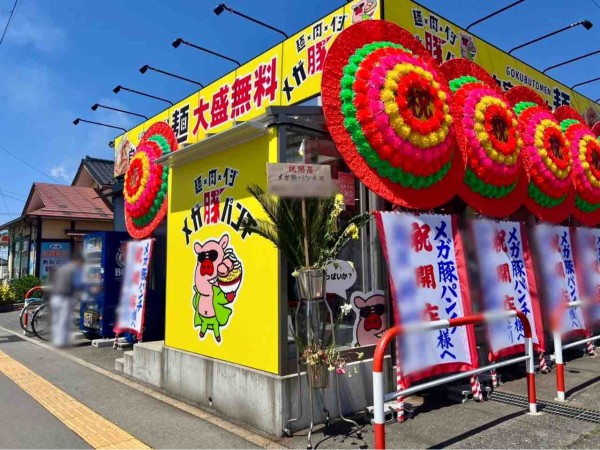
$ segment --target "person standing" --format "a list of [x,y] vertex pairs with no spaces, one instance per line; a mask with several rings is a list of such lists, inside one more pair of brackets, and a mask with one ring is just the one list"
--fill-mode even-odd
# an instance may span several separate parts
[[50,303],[52,322],[52,343],[57,347],[65,347],[69,345],[70,341],[72,312],[75,304],[75,299],[78,292],[82,285],[82,269],[83,261],[80,255],[76,254],[72,260],[61,267],[53,273],[52,291]]

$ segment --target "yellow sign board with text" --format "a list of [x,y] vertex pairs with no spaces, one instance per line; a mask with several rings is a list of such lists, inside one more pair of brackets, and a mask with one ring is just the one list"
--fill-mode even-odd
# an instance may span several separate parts
[[282,105],[296,104],[316,95],[321,91],[321,78],[323,66],[327,52],[338,34],[353,24],[366,20],[380,19],[380,0],[355,0],[340,8],[313,24],[292,36],[284,42],[283,46]]
[[257,220],[264,217],[259,203],[247,192],[247,185],[257,184],[266,190],[266,164],[276,161],[277,149],[276,132],[272,131],[269,135],[171,169],[169,192],[166,313],[165,345],[272,373],[279,372],[279,259],[277,250],[270,242],[243,229],[241,225],[244,220]]
[[519,85],[529,86],[544,98],[548,105],[553,109],[563,105],[570,105],[580,112],[591,126],[600,119],[600,115],[594,102],[553,79],[536,70],[530,66],[471,34],[428,9],[408,0],[385,1],[384,19],[394,23],[409,31],[421,41],[439,63],[455,57],[462,57],[473,61],[487,70],[504,90]]
[[[380,18],[380,0],[353,0],[342,7],[231,72],[135,128],[115,139],[115,165],[115,176],[124,175],[130,159],[121,157],[126,153],[133,153],[139,141],[138,132],[146,130],[158,120],[166,121],[171,125],[181,145],[193,144],[211,135],[225,130],[240,122],[247,121],[264,114],[267,107],[296,104],[319,95],[322,69],[326,53],[336,35],[352,24],[360,21]],[[135,129],[136,139],[132,134]]]

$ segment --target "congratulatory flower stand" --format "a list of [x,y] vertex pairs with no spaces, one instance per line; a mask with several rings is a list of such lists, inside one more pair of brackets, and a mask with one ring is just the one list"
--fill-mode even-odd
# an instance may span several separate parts
[[[326,300],[326,266],[334,261],[341,251],[350,240],[359,239],[359,230],[370,221],[370,214],[363,214],[352,217],[343,228],[339,226],[339,217],[344,208],[343,196],[339,194],[321,198],[275,198],[254,184],[247,189],[263,208],[267,219],[258,220],[256,225],[245,223],[244,228],[269,240],[282,252],[290,267],[296,267],[292,274],[296,280],[299,298],[290,332],[295,339],[297,351],[297,371],[300,382],[301,366],[306,366],[309,388],[309,397],[311,421],[308,436],[308,448],[312,448],[311,437],[314,423],[313,416],[313,390],[329,388],[329,373],[345,374],[347,362],[337,347],[335,333],[341,321],[352,309],[350,304],[341,305],[337,319]],[[340,403],[339,383],[336,376],[336,394],[341,419],[358,427],[355,422],[343,416]],[[284,433],[290,435],[289,424],[300,419],[303,413],[301,409],[299,417],[289,420]],[[299,383],[299,405],[302,397],[301,383]],[[326,408],[326,427],[329,422],[329,413]],[[362,354],[357,353],[360,360]]]

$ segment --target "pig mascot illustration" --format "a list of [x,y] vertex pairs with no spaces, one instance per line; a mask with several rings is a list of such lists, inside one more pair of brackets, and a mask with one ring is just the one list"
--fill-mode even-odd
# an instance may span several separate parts
[[353,346],[363,346],[376,345],[379,339],[383,334],[387,328],[387,307],[383,291],[377,290],[365,294],[358,291],[353,293],[351,297],[351,303],[356,316],[353,333]]
[[377,0],[361,0],[352,7],[352,22],[353,24],[372,19],[376,11],[377,4]]
[[194,327],[200,327],[199,338],[204,339],[208,330],[212,331],[216,343],[221,343],[221,328],[226,326],[233,312],[230,306],[235,299],[237,291],[241,285],[242,277],[242,266],[235,254],[233,249],[229,247],[229,235],[224,233],[218,241],[213,239],[207,241],[203,243],[195,242],[194,251],[197,256],[197,264],[195,269],[192,305],[194,309]]
[[460,48],[461,57],[469,60],[473,62],[477,53],[477,49],[474,41],[472,36],[468,34],[461,33]]

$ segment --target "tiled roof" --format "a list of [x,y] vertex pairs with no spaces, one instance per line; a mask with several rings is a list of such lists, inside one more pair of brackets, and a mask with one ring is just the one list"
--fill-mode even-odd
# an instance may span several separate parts
[[[34,183],[32,190],[25,208],[24,215],[74,219],[97,220],[112,220],[114,216],[112,211],[105,201],[101,197],[97,190],[87,187],[70,186],[44,183]],[[37,193],[41,202],[41,207],[39,207],[40,202],[32,202],[32,200]]]
[[77,178],[82,166],[86,167],[94,179],[102,186],[104,186],[113,184],[114,162],[111,160],[102,159],[86,156],[83,160],[75,178]]

